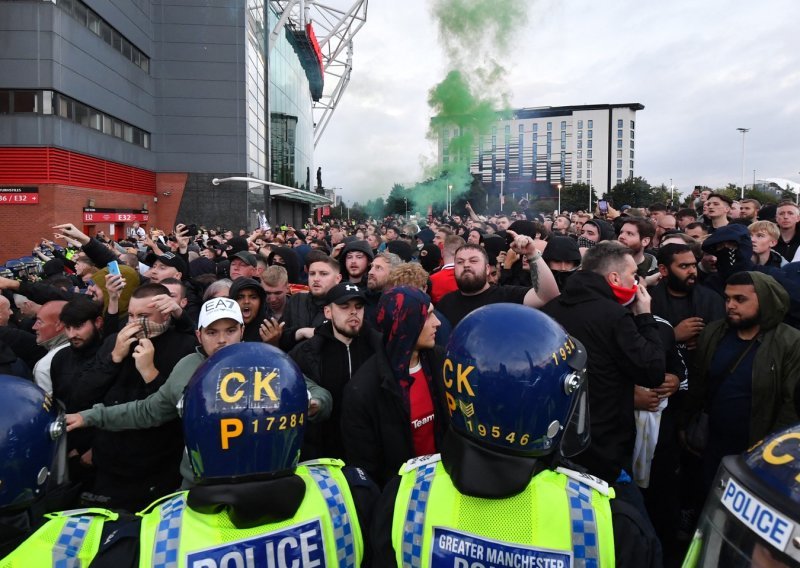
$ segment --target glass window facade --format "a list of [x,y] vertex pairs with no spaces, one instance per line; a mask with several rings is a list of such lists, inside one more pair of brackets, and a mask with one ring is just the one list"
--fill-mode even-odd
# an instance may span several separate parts
[[0,90],[0,114],[27,114],[54,115],[86,127],[93,129],[147,149],[150,149],[150,133],[132,125],[124,122],[72,98],[51,90],[32,91],[28,90]]
[[149,73],[150,59],[127,39],[89,7],[80,0],[49,0],[120,53],[127,59],[147,73]]
[[[308,79],[297,55],[285,34],[281,32],[269,57],[269,113],[271,124],[271,151],[272,181],[289,186],[308,188],[307,183],[314,186],[316,178],[313,169],[313,126],[312,103]],[[254,52],[254,59],[248,53],[248,68],[253,63],[263,69],[264,46],[269,32],[277,25],[278,17],[271,8],[267,8],[268,25],[254,21],[248,28],[249,41],[248,50]],[[248,0],[249,14],[263,14],[264,0]],[[262,150],[248,141],[253,154],[266,159],[266,149]],[[248,70],[248,83],[253,79],[263,86],[264,81],[251,77]],[[253,121],[249,116],[248,123],[252,125]],[[248,98],[251,88],[248,84]],[[264,119],[267,115],[258,115]],[[263,98],[257,96],[262,103]],[[256,138],[257,144],[261,141]]]

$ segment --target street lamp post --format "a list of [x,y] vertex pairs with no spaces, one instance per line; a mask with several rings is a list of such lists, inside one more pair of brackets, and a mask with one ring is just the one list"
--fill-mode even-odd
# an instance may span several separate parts
[[736,129],[742,134],[742,151],[741,166],[742,170],[741,181],[741,199],[744,199],[745,172],[745,135],[751,129],[747,128],[740,127]]
[[558,214],[561,214],[562,210],[561,205],[561,196],[562,184],[558,182],[557,186],[558,194]]
[[447,187],[447,208],[448,216],[452,216],[452,208],[451,193],[453,188],[452,184],[448,184]]

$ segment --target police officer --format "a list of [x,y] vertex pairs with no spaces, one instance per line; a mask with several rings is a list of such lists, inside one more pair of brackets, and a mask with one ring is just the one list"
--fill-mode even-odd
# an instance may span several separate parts
[[[54,501],[47,494],[63,497],[64,480],[59,469],[65,467],[64,423],[63,410],[51,396],[28,380],[6,375],[0,375],[0,442],[0,522],[0,556],[5,556],[26,537],[32,527],[39,523],[42,515]],[[53,524],[62,525],[68,521],[63,517]]]
[[780,568],[800,565],[800,424],[771,435],[744,454],[723,458],[683,565],[685,568],[727,566],[755,566],[765,568]]
[[569,467],[568,457],[579,452],[589,444],[588,396],[585,378],[586,353],[581,345],[549,317],[527,306],[500,303],[477,309],[462,320],[451,336],[444,365],[444,388],[451,419],[440,454],[409,460],[387,487],[377,506],[373,526],[376,565],[412,567],[435,566],[486,568],[493,566],[660,566],[656,535],[644,533],[638,512],[624,502],[615,507],[614,492],[604,481]]
[[[161,567],[262,566],[361,566],[366,558],[362,527],[366,521],[366,504],[377,498],[377,489],[360,470],[345,470],[339,460],[324,459],[297,465],[307,417],[308,395],[302,373],[286,354],[267,344],[241,343],[223,348],[204,363],[188,383],[182,406],[185,441],[196,483],[192,489],[166,496],[139,513],[140,524],[125,523],[105,531],[102,544],[91,566],[157,566]],[[52,549],[54,544],[40,530],[11,556],[28,559]],[[77,553],[98,545],[73,534],[68,552]],[[89,550],[85,556],[91,558],[94,554]]]

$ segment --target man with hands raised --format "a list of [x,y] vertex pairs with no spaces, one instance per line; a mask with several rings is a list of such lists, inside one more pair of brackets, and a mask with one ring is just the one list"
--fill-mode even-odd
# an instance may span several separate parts
[[537,309],[559,294],[557,284],[541,253],[547,243],[509,230],[507,234],[512,237],[511,249],[518,255],[524,255],[528,260],[530,268],[532,286],[530,288],[518,286],[491,286],[488,280],[489,264],[486,252],[480,245],[466,244],[460,247],[455,254],[455,279],[459,289],[444,296],[437,306],[454,327],[469,313],[482,306],[501,302],[523,304]]
[[[73,407],[88,408],[98,402],[108,407],[146,398],[162,386],[180,359],[195,351],[196,337],[174,330],[170,316],[153,306],[153,298],[170,293],[163,285],[150,283],[141,286],[134,291],[128,306],[128,322],[118,333],[108,336],[98,353],[94,362],[86,371],[74,392]],[[84,497],[85,504],[124,509],[135,511],[145,506],[155,498],[177,488],[180,484],[179,463],[184,449],[179,420],[175,419],[156,427],[124,432],[98,431],[92,446],[92,460],[97,469],[96,479],[90,494]]]

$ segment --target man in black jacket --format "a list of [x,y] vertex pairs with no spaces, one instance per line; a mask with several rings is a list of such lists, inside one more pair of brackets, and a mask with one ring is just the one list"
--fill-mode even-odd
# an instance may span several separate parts
[[323,309],[328,291],[341,281],[340,265],[336,260],[323,254],[308,254],[307,261],[309,293],[294,294],[289,298],[284,315],[285,326],[280,341],[280,347],[288,353],[296,344],[313,336],[315,328],[323,323],[325,319]]
[[695,346],[697,339],[705,324],[724,317],[724,302],[720,296],[704,286],[698,286],[697,261],[690,246],[685,244],[667,244],[658,251],[658,266],[662,279],[656,286],[650,289],[653,313],[665,319],[675,328],[675,338],[682,355],[688,363]]
[[[97,353],[102,344],[101,331],[103,323],[103,305],[84,295],[78,295],[68,301],[62,309],[59,317],[64,326],[66,335],[69,341],[69,346],[59,351],[52,360],[51,373],[53,396],[64,404],[66,413],[78,412],[84,408],[73,405],[73,395],[84,374],[94,360]],[[94,429],[70,433],[67,439],[67,447],[70,471],[70,478],[74,481],[84,481],[90,479],[91,472],[87,466],[91,459],[91,447],[94,434]],[[98,399],[92,403],[102,402]]]
[[383,335],[381,349],[365,362],[345,388],[341,424],[348,464],[363,468],[381,486],[397,472],[400,465],[412,457],[436,453],[449,420],[442,390],[444,349],[435,345],[435,335],[440,323],[436,316],[429,296],[417,289],[399,286],[384,293],[378,305],[377,324]]
[[650,312],[651,299],[644,286],[637,283],[637,267],[630,250],[619,242],[602,242],[585,253],[581,269],[569,279],[561,295],[541,309],[562,325],[569,334],[580,340],[587,349],[590,410],[592,441],[588,449],[573,460],[587,468],[590,472],[618,488],[617,495],[643,508],[641,496],[631,482],[632,458],[636,433],[634,415],[634,385],[652,388],[661,386],[665,379],[665,351],[660,339],[656,322]]
[[380,334],[364,324],[364,292],[357,284],[341,283],[333,287],[326,296],[324,311],[327,321],[316,328],[312,338],[297,345],[289,354],[306,376],[331,393],[333,404],[330,419],[308,425],[303,450],[303,460],[325,457],[345,459],[345,448],[341,433],[342,401],[345,387],[364,362],[380,347]]
[[[145,398],[159,389],[180,359],[195,351],[196,337],[173,330],[169,317],[152,306],[152,298],[160,294],[168,294],[169,290],[159,284],[145,284],[134,291],[128,308],[129,322],[120,332],[107,338],[99,350],[91,366],[84,373],[73,394],[73,402],[77,408],[88,408],[98,400],[107,406]],[[92,461],[98,470],[91,495],[86,495],[87,504],[138,511],[157,498],[178,488],[180,484],[179,464],[183,453],[183,439],[179,419],[158,427],[124,432],[97,431],[92,448]]]

